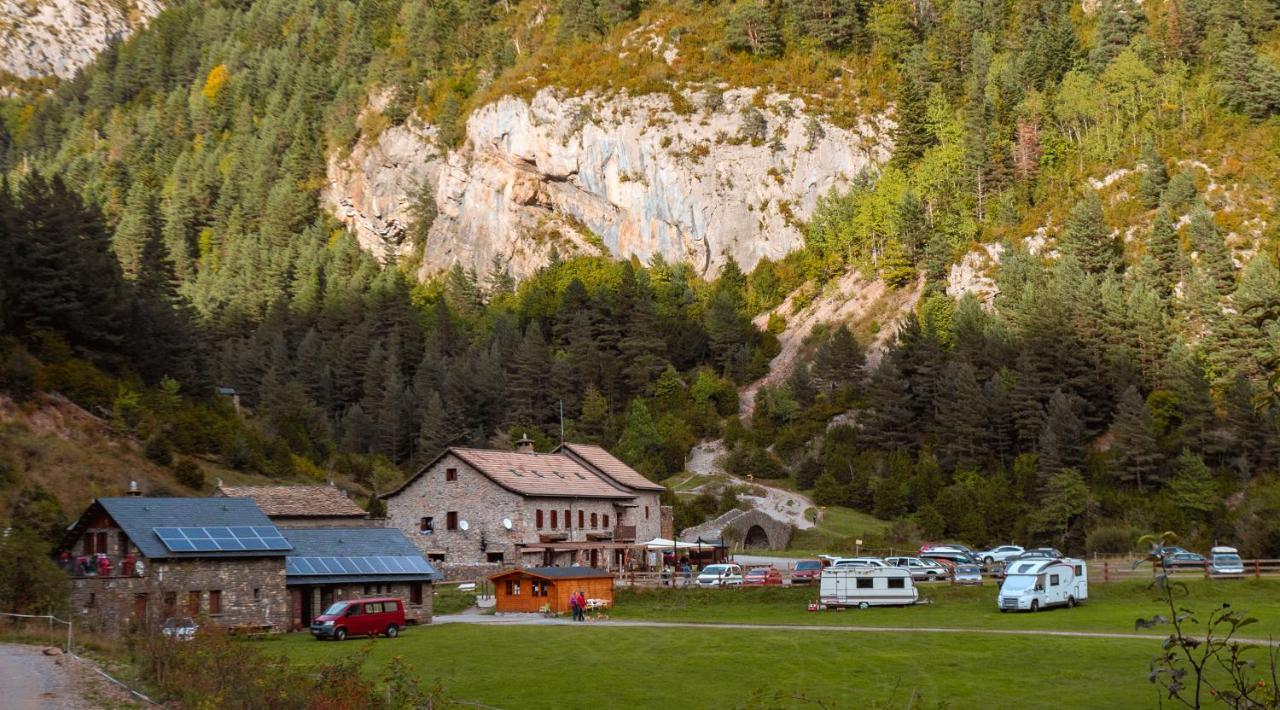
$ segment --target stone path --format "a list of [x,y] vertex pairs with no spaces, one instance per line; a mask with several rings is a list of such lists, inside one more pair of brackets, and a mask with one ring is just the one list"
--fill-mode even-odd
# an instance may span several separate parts
[[11,710],[37,710],[84,707],[65,664],[63,656],[44,656],[40,647],[9,644],[0,644],[0,687],[3,691],[3,699],[0,704]]

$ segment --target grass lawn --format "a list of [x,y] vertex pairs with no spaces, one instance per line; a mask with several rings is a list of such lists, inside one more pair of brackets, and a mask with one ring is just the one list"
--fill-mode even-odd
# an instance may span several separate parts
[[605,625],[563,626],[490,626],[449,624],[412,628],[395,640],[319,642],[297,633],[264,650],[282,650],[299,663],[329,660],[372,646],[367,665],[371,672],[397,654],[410,662],[426,682],[441,682],[450,697],[505,708],[685,708],[792,707],[805,705],[794,693],[825,702],[827,707],[906,706],[915,692],[913,707],[975,708],[992,706],[1031,708],[1141,707],[1154,705],[1154,690],[1145,681],[1147,662],[1159,645],[1142,641],[937,635],[829,634],[800,631],[620,628]]
[[[1052,609],[1037,613],[1000,613],[996,607],[997,586],[990,582],[979,588],[954,587],[939,583],[920,583],[921,597],[934,600],[932,604],[900,608],[891,607],[816,613],[806,611],[807,601],[818,598],[818,588],[675,589],[618,589],[614,618],[691,622],[926,627],[953,627],[999,629],[1046,629],[1133,633],[1135,620],[1165,612],[1142,581],[1091,584],[1089,601],[1075,609]],[[1280,580],[1191,580],[1186,581],[1190,596],[1180,600],[1181,605],[1205,613],[1224,601],[1260,619],[1247,629],[1249,638],[1280,637]],[[1159,627],[1150,633],[1161,635]]]
[[[864,546],[870,546],[873,540],[881,540],[892,524],[868,514],[839,506],[827,506],[814,528],[798,530],[792,536],[789,547],[797,553],[819,550],[826,553],[845,552],[852,554],[854,550],[854,539],[864,539]],[[811,508],[806,514],[810,516],[818,512]]]

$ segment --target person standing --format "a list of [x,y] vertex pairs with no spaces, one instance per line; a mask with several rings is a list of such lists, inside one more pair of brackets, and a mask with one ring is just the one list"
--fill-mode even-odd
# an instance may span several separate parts
[[571,594],[569,602],[570,604],[572,615],[572,621],[578,621],[581,611],[579,605],[577,592]]

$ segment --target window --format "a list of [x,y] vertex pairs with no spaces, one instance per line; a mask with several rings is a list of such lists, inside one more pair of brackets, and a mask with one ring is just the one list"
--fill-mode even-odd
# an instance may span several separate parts
[[129,541],[128,536],[123,532],[119,532],[117,535],[118,555],[123,556],[129,553]]
[[1050,577],[1050,586],[1059,586],[1059,575],[1053,573]]
[[384,604],[379,602],[367,603],[364,606],[364,613],[371,614],[382,613],[384,610]]
[[543,510],[539,509],[535,511],[536,528],[540,530],[544,528],[544,517]]
[[209,615],[217,615],[222,613],[221,602],[221,590],[211,590],[209,593]]
[[552,510],[550,513],[550,527],[552,530],[557,529],[558,525],[558,511]]
[[492,563],[500,563],[504,562],[504,553],[500,551],[496,552],[490,552],[486,553],[486,558],[487,562]]
[[90,592],[88,598],[87,603],[87,607],[92,608],[96,606],[96,593]]
[[602,519],[602,527],[608,530],[610,523],[609,515],[605,514]]
[[1083,565],[1074,565],[1074,572],[1076,576],[1082,576],[1084,573]]
[[107,546],[108,533],[104,532],[96,533],[96,552],[105,554],[109,553]]
[[517,580],[508,580],[506,583],[506,590],[508,595],[513,596],[520,596],[521,592],[521,583]]
[[540,597],[545,597],[549,596],[549,592],[550,586],[548,582],[537,580],[533,580],[531,583],[531,596]]
[[163,605],[165,617],[172,617],[176,615],[177,596],[177,592],[165,592],[163,596]]
[[410,603],[416,605],[421,605],[423,602],[423,583],[414,583],[410,585]]
[[448,531],[456,531],[458,528],[458,513],[455,511],[449,511],[446,515],[446,526]]
[[428,553],[428,560],[432,562],[439,563],[443,563],[445,560],[445,553]]
[[200,609],[200,599],[201,593],[198,591],[190,591],[188,597],[188,615],[194,618],[194,617],[198,616]]
[[644,511],[644,516],[647,521],[650,517],[650,508],[649,506],[645,506]]
[[253,596],[254,600],[261,600],[261,588],[253,588]]
[[452,482],[457,481],[457,468],[447,468],[445,472],[445,480],[448,482]]
[[578,528],[581,529],[586,527],[585,520],[585,511],[579,509],[578,514]]
[[873,588],[874,584],[874,580],[871,578],[857,578],[856,581],[856,589],[869,589]]
[[590,517],[591,527],[592,529],[596,529],[598,526],[598,517],[597,513],[592,513]]
[[571,529],[572,527],[571,511],[567,509],[564,512],[564,525],[566,529]]
[[434,529],[434,518],[429,516],[421,518],[420,523],[420,532],[427,534],[433,533]]
[[900,577],[896,578],[891,578],[887,579],[888,584],[888,588],[893,589],[905,589],[905,579]]

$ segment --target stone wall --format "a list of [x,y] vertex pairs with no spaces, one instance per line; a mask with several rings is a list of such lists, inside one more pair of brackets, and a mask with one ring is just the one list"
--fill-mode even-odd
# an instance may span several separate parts
[[[286,629],[288,621],[288,604],[285,585],[284,557],[262,558],[145,560],[143,576],[74,577],[72,581],[71,600],[73,611],[80,623],[93,630],[114,633],[157,627],[168,617],[205,617],[205,622],[223,626],[246,624],[267,624],[278,630]],[[220,614],[210,614],[211,594],[220,591]],[[191,614],[192,593],[198,595],[197,613]]]

